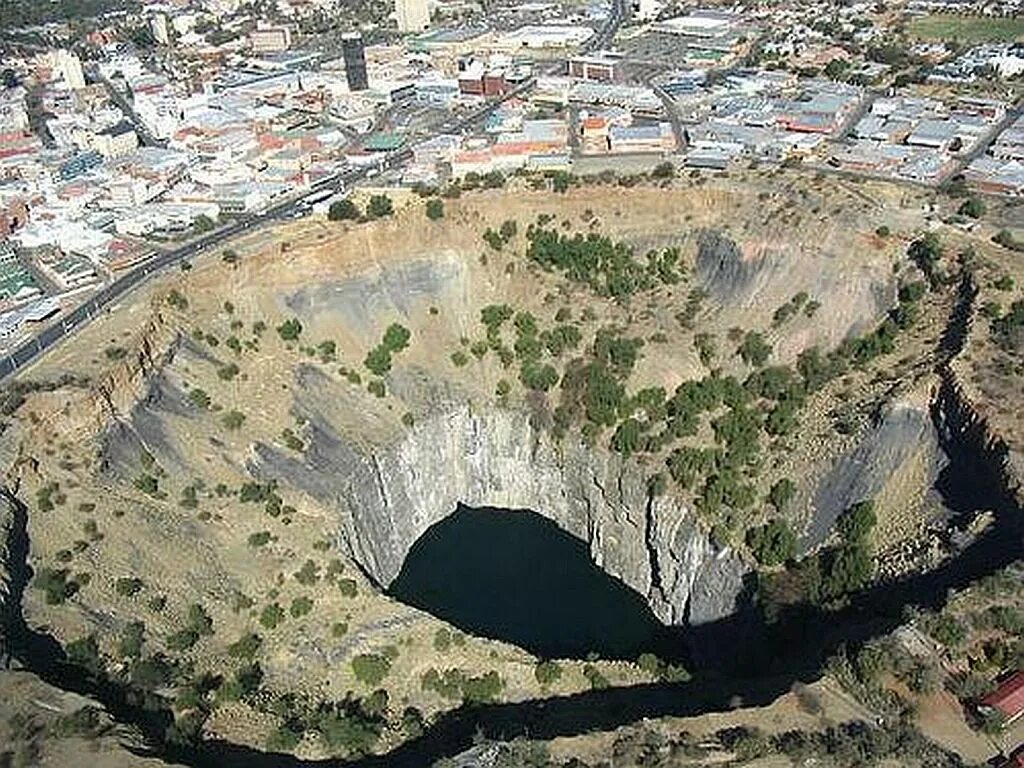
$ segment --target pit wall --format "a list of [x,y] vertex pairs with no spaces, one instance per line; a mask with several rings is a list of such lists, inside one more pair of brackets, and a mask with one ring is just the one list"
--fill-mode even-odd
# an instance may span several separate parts
[[747,569],[735,551],[717,549],[698,524],[695,514],[672,497],[650,495],[646,478],[636,465],[604,450],[573,441],[555,443],[547,432],[534,426],[526,411],[492,408],[477,412],[465,403],[421,418],[407,433],[386,445],[370,446],[353,441],[322,419],[311,420],[311,439],[304,460],[297,460],[272,445],[257,444],[249,468],[255,476],[280,479],[339,511],[339,538],[342,546],[372,580],[385,589],[396,578],[411,547],[430,527],[454,512],[458,505],[531,510],[551,520],[588,545],[593,562],[646,598],[654,614],[666,624],[697,624],[721,619],[734,613]]
[[973,276],[968,272],[962,280],[957,305],[942,344],[950,355],[948,361],[939,368],[940,382],[935,404],[937,422],[958,449],[976,454],[991,473],[991,479],[1019,509],[1024,508],[1024,455],[1012,448],[993,425],[984,406],[984,399],[971,382],[972,367],[967,355],[968,346],[977,318],[977,303],[978,287]]

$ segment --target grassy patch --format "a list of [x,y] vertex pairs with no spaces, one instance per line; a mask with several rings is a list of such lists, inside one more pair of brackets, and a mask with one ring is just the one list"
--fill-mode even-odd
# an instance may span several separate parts
[[942,40],[956,40],[964,42],[1003,41],[1024,41],[1024,18],[1002,18],[964,17],[952,15],[929,15],[912,19],[908,26],[911,34],[916,38]]

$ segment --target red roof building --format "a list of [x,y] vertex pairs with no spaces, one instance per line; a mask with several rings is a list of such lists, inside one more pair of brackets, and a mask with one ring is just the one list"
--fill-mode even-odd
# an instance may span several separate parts
[[978,707],[1000,713],[1007,723],[1014,720],[1024,713],[1024,671],[1019,671],[1003,682],[996,690],[982,698]]

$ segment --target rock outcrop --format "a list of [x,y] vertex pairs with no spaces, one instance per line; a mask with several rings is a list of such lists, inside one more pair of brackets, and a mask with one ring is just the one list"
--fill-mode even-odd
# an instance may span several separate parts
[[371,446],[346,437],[319,415],[310,417],[309,446],[302,462],[269,445],[256,444],[250,470],[256,477],[279,478],[340,511],[340,543],[375,582],[386,588],[398,574],[409,549],[428,528],[456,510],[457,505],[534,510],[588,544],[594,563],[644,596],[659,619],[670,624],[710,622],[734,613],[746,568],[734,552],[716,549],[689,510],[671,498],[650,495],[643,475],[636,466],[611,453],[569,441],[558,445],[534,425],[524,411],[495,409],[478,412],[464,404],[431,414],[392,442]]
[[925,466],[927,478],[918,491],[923,492],[933,482],[944,462],[940,449],[938,434],[928,409],[928,403],[920,399],[904,398],[887,405],[853,448],[839,458],[817,486],[812,502],[813,516],[809,524],[804,543],[804,549],[812,549],[823,543],[832,531],[839,516],[857,502],[877,498],[888,485],[898,482],[901,475],[917,461]]
[[4,660],[8,651],[8,627],[10,614],[19,608],[11,603],[15,598],[14,593],[13,558],[12,547],[16,525],[14,501],[5,491],[0,491],[0,663]]

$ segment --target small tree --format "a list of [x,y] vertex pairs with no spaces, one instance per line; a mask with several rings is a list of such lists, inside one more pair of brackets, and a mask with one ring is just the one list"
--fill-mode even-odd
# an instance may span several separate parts
[[361,217],[361,212],[354,202],[348,199],[333,202],[328,209],[328,219],[332,221],[349,220],[355,220]]
[[368,217],[375,219],[390,216],[393,212],[393,204],[390,198],[386,195],[372,195],[368,203],[367,212]]
[[738,353],[746,364],[758,367],[762,365],[766,362],[772,351],[772,347],[764,339],[760,333],[753,331],[749,331],[745,336],[743,341],[738,349]]
[[667,179],[675,177],[675,166],[670,162],[663,162],[656,166],[651,172],[651,177],[655,179]]
[[796,493],[796,487],[792,480],[788,478],[781,478],[772,486],[769,492],[769,500],[776,509],[781,512],[785,510]]
[[377,654],[359,654],[352,659],[351,665],[356,679],[370,687],[374,687],[380,684],[389,672],[391,663],[388,657]]
[[268,629],[274,629],[284,620],[285,616],[284,611],[279,604],[275,602],[265,606],[261,612],[259,620],[262,625]]
[[873,500],[864,500],[853,505],[839,518],[837,526],[840,534],[847,543],[854,545],[862,543],[866,541],[877,521]]
[[796,536],[786,521],[777,519],[773,519],[764,525],[748,530],[746,537],[747,544],[755,558],[763,565],[773,566],[783,564],[794,556],[796,548]]
[[986,211],[986,207],[984,203],[981,199],[972,196],[963,202],[958,209],[958,214],[972,218],[977,219],[983,216]]
[[425,213],[427,218],[433,221],[436,221],[444,217],[444,204],[442,200],[438,198],[434,198],[427,201]]
[[297,318],[291,318],[276,328],[282,340],[287,341],[293,341],[298,338],[302,331],[302,326],[300,322]]
[[203,214],[201,214],[194,219],[193,226],[194,230],[198,233],[203,233],[212,230],[215,226],[215,222],[209,217]]
[[543,661],[539,661],[535,667],[535,678],[540,685],[546,687],[559,680],[563,672],[557,662],[548,660]]
[[222,421],[225,427],[232,430],[236,430],[240,428],[244,422],[246,418],[244,414],[236,410],[231,410],[223,416]]

